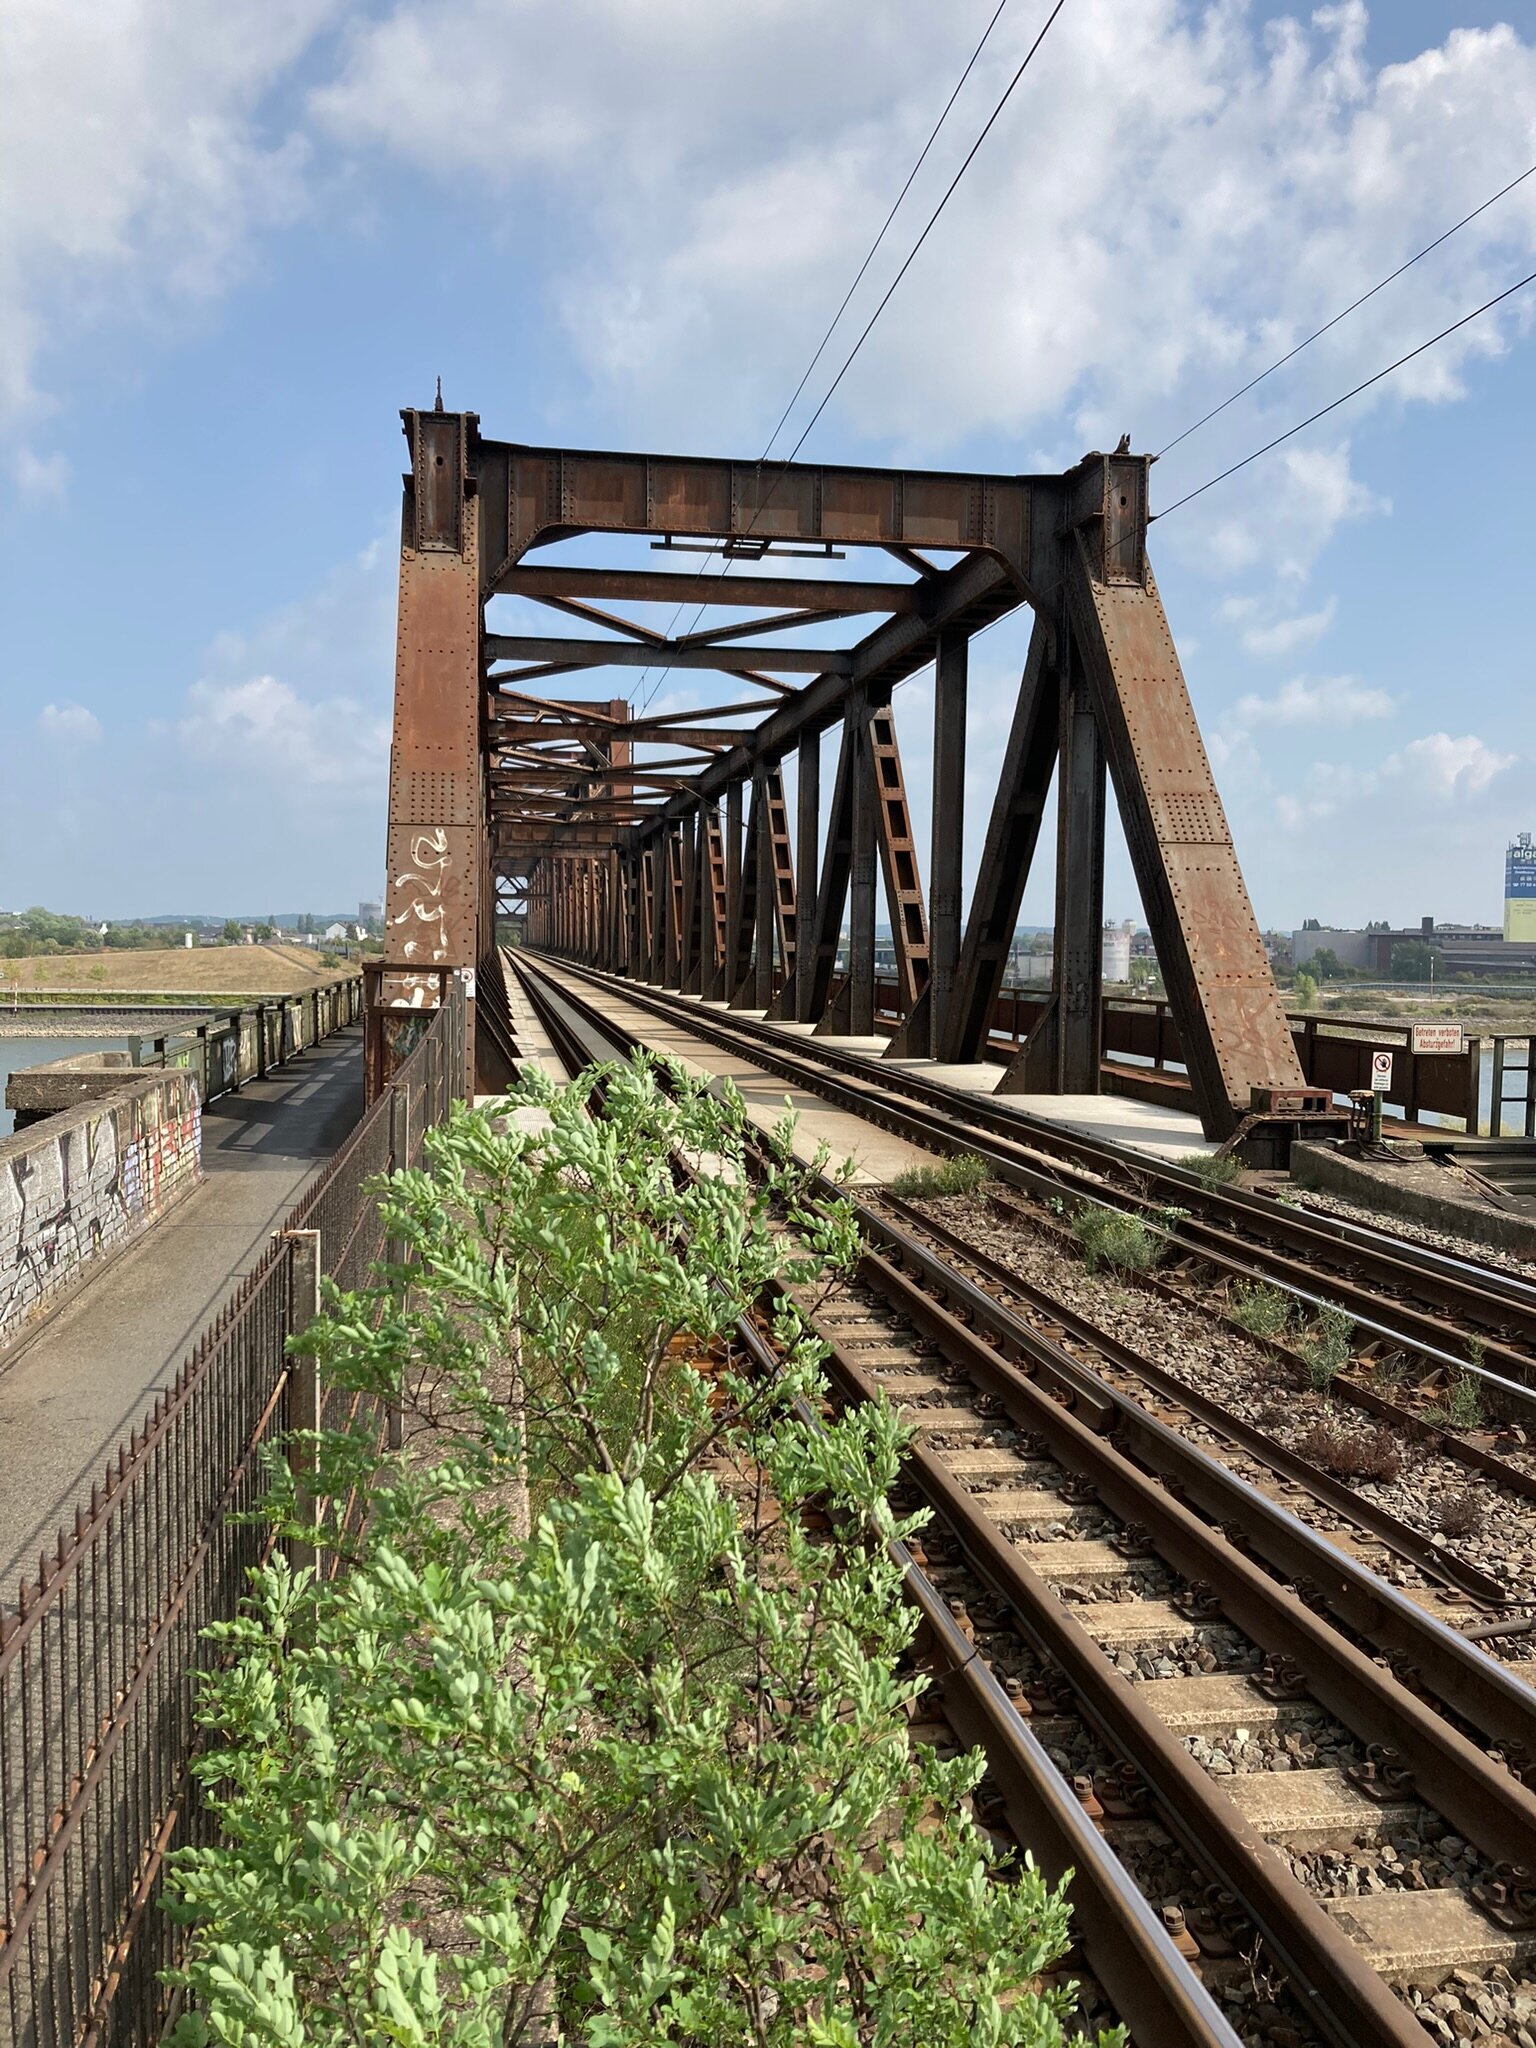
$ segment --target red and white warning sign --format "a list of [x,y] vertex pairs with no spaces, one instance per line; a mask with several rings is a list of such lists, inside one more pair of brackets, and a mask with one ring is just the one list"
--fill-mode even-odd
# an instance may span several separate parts
[[1391,1088],[1394,1057],[1392,1051],[1373,1051],[1371,1058],[1371,1087],[1373,1091],[1385,1093]]

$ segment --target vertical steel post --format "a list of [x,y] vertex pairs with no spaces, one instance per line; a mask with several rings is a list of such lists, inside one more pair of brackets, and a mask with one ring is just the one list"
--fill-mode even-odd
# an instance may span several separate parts
[[[314,1515],[317,1506],[310,1482],[315,1469],[315,1446],[291,1440],[297,1433],[318,1433],[321,1421],[318,1375],[313,1356],[298,1356],[290,1359],[287,1413],[289,1467],[295,1481],[297,1518],[303,1521]],[[321,1308],[321,1250],[319,1229],[301,1229],[282,1233],[288,1249],[290,1286],[288,1324],[288,1337],[298,1336],[319,1316]],[[316,1563],[315,1546],[296,1539],[289,1546],[290,1560],[296,1569]]]
[[1100,1081],[1104,846],[1107,787],[1105,755],[1095,713],[1079,663],[1073,657],[1067,665],[1062,694],[1054,979],[1056,994],[1056,1090],[1062,1093],[1099,1093]]
[[952,631],[941,634],[936,655],[935,680],[929,940],[930,955],[929,1052],[937,1059],[948,1017],[960,953],[968,663],[968,634]]
[[796,860],[798,899],[796,964],[793,1016],[800,1022],[811,1022],[815,971],[816,898],[819,852],[821,735],[813,731],[802,738],[798,747]]
[[720,992],[723,999],[728,1002],[736,995],[734,976],[742,907],[742,781],[734,780],[728,784],[726,791],[724,841],[727,912],[726,933],[726,958],[723,965]]
[[[378,1010],[368,1018],[370,1081],[387,1082],[394,1060],[389,1019],[420,1011],[440,970],[474,971],[481,953],[481,921],[491,910],[481,899],[488,829],[481,747],[482,697],[479,508],[472,471],[479,430],[475,415],[412,410],[403,415],[412,461],[403,507],[394,719],[389,784],[384,971],[378,978]],[[476,1005],[470,999],[464,1008],[465,1058],[474,1066]]]
[[755,781],[753,810],[757,823],[754,852],[756,881],[755,897],[756,907],[754,960],[755,976],[754,1006],[766,1012],[772,1004],[777,919],[774,910],[774,874],[773,843],[770,819],[770,781],[776,771],[761,767]]
[[849,900],[849,1034],[868,1037],[874,1030],[874,968],[877,878],[876,807],[878,800],[866,705],[861,707],[854,734],[852,825]]

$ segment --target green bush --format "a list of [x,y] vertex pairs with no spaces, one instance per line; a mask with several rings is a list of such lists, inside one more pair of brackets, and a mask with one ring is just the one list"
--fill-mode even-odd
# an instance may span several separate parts
[[1475,1374],[1461,1373],[1453,1383],[1443,1406],[1434,1406],[1426,1410],[1426,1418],[1443,1426],[1468,1431],[1480,1428],[1484,1418],[1480,1386]]
[[1319,1391],[1325,1391],[1351,1355],[1354,1323],[1341,1308],[1325,1304],[1300,1336],[1300,1349],[1312,1386]]
[[1071,1227],[1083,1247],[1089,1270],[1110,1267],[1133,1272],[1148,1271],[1159,1261],[1164,1248],[1163,1241],[1138,1216],[1086,1203],[1077,1210]]
[[[200,1685],[197,1778],[215,1839],[171,1857],[173,1906],[191,1930],[175,2042],[263,2048],[472,2048],[562,2041],[590,2048],[861,2048],[906,2041],[932,2048],[1059,2048],[1069,1994],[1038,1982],[1068,1945],[1068,1906],[1030,1862],[1005,1866],[967,1811],[982,1759],[940,1760],[906,1733],[923,1680],[900,1669],[915,1626],[886,1543],[918,1528],[888,1505],[906,1434],[884,1401],[819,1424],[821,1352],[794,1309],[857,1259],[858,1235],[846,1204],[813,1212],[786,1138],[765,1186],[748,1183],[742,1104],[640,1058],[558,1087],[532,1074],[513,1100],[550,1112],[541,1132],[461,1109],[427,1140],[428,1163],[386,1183],[382,1223],[408,1257],[361,1295],[333,1294],[300,1343],[328,1388],[361,1401],[356,1427],[301,1437],[307,1492],[275,1461],[269,1512],[280,1540],[317,1545],[323,1571],[293,1570],[278,1547],[237,1621],[212,1630],[220,1659]],[[777,1371],[760,1377],[740,1350],[737,1321],[779,1284]],[[404,1448],[381,1452],[373,1419],[383,1401],[399,1403]],[[709,1179],[674,1187],[676,1154],[719,1160]],[[370,1505],[360,1533],[342,1523],[354,1492]],[[584,1110],[599,1075],[608,1089],[600,1121]]]
[[1208,1189],[1215,1190],[1228,1185],[1239,1178],[1243,1170],[1242,1161],[1229,1154],[1210,1153],[1206,1154],[1191,1154],[1178,1162]]
[[1233,1320],[1253,1335],[1269,1339],[1279,1339],[1290,1325],[1292,1304],[1289,1297],[1281,1290],[1262,1282],[1240,1283],[1234,1288],[1230,1312]]
[[897,1175],[888,1185],[893,1193],[904,1198],[976,1193],[989,1180],[990,1172],[986,1162],[975,1154],[961,1153],[946,1158],[936,1166],[909,1169]]

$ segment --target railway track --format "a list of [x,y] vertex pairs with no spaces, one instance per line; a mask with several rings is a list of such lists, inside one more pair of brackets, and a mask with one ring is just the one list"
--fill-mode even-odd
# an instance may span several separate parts
[[745,1054],[766,1070],[932,1150],[975,1152],[1000,1179],[1038,1199],[1102,1204],[1140,1215],[1166,1236],[1174,1251],[1222,1281],[1275,1286],[1310,1311],[1335,1306],[1350,1316],[1365,1346],[1404,1354],[1427,1373],[1476,1379],[1490,1407],[1536,1421],[1536,1289],[1502,1267],[1476,1265],[1420,1244],[1317,1216],[1247,1190],[1208,1186],[1195,1175],[1169,1163],[1073,1132],[1010,1106],[1006,1098],[974,1094],[879,1058],[786,1033],[759,1020],[561,961],[544,965],[674,1023],[710,1044]]
[[[1193,1955],[1227,2025],[1248,2041],[1416,2044],[1453,2037],[1446,1999],[1475,2039],[1536,2011],[1536,1796],[1518,1774],[1536,1750],[1536,1694],[1407,1593],[1160,1418],[1135,1360],[1107,1361],[1059,1321],[1049,1334],[1001,1279],[909,1227],[913,1218],[859,1203],[869,1249],[858,1273],[815,1310],[838,1399],[893,1399],[916,1431],[904,1478],[936,1512],[913,1567],[958,1735],[985,1747],[997,1787],[1023,1773],[1030,1796],[997,1794],[1021,1842],[1052,1803],[1037,1774],[1041,1755],[1055,1776],[1056,1828],[1064,1786],[1093,1837],[1083,1938],[1088,1965],[1139,2041],[1167,2038],[1168,2004],[1142,2006],[1181,1948]],[[573,1061],[628,1050],[631,1038],[561,978],[522,969],[524,985]],[[1156,1902],[1155,1929],[1137,1922],[1146,1964],[1136,1984],[1114,1973],[1128,1891]],[[1366,1532],[1385,1554],[1403,1555],[1380,1529]]]

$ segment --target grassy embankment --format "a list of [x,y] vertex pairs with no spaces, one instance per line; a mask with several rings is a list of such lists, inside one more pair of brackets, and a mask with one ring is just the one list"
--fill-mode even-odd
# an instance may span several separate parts
[[274,942],[260,945],[24,956],[0,961],[0,1007],[17,1000],[22,1006],[64,998],[81,1002],[113,1002],[126,995],[152,1002],[190,997],[216,1003],[244,1001],[259,997],[295,994],[355,971],[353,965],[326,964],[326,956],[311,948]]

